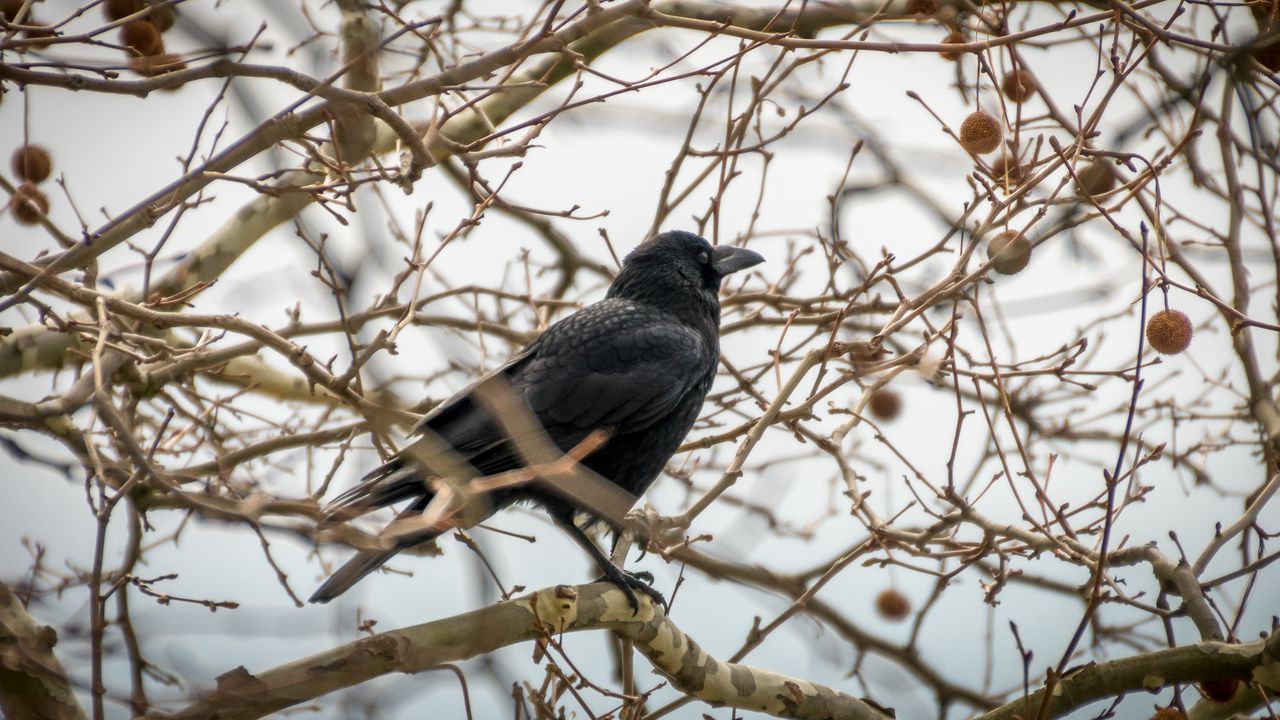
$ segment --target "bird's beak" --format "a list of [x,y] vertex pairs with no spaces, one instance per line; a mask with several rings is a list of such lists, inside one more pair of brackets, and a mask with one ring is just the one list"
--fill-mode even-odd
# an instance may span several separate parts
[[725,245],[715,246],[713,253],[713,267],[722,277],[741,270],[752,267],[764,262],[764,257],[754,251]]

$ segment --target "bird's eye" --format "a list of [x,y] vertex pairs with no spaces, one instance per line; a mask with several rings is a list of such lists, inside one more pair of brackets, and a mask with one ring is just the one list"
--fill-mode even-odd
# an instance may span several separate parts
[[701,264],[705,264],[709,263],[710,257],[709,252],[703,251],[699,253],[698,259]]

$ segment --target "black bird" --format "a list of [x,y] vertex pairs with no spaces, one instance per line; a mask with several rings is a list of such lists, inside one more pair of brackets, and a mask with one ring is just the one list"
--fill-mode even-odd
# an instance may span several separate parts
[[[513,395],[523,401],[559,451],[569,451],[598,430],[608,434],[605,443],[581,463],[629,494],[623,513],[651,485],[693,426],[714,379],[719,357],[720,283],[726,275],[764,262],[760,254],[740,248],[713,245],[692,233],[671,230],[646,241],[629,254],[604,299],[554,324],[488,377],[501,376]],[[430,431],[484,477],[526,466],[518,449],[477,396],[476,383],[447,399],[421,420],[415,431]],[[415,459],[412,445],[339,497],[325,511],[329,518],[343,519],[406,500],[413,500],[399,516],[405,518],[421,513],[433,499],[425,470]],[[572,496],[549,491],[546,485],[530,484],[487,492],[480,515],[487,516],[514,502],[529,501],[539,505],[594,558],[605,578],[622,587],[635,607],[633,587],[660,598],[640,576],[623,572],[574,522],[575,514],[590,511]],[[441,530],[403,535],[390,550],[361,550],[311,595],[312,603],[329,602],[406,547],[429,541]],[[470,525],[483,518],[469,517]]]

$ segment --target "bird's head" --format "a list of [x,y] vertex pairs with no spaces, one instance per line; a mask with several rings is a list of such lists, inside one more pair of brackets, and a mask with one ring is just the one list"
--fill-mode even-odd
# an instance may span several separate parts
[[620,297],[663,307],[680,307],[700,304],[695,300],[710,301],[718,309],[718,294],[721,282],[727,275],[759,264],[765,259],[756,252],[726,245],[714,246],[699,236],[683,231],[667,231],[642,243],[625,258],[622,269],[610,287],[608,297]]

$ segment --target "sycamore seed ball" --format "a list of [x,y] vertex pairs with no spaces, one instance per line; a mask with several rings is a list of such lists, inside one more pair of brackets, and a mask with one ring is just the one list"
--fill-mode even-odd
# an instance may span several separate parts
[[17,223],[28,226],[37,224],[42,216],[48,214],[49,204],[47,197],[33,184],[28,182],[19,186],[9,200],[9,210]]
[[993,264],[993,268],[1001,274],[1010,275],[1018,273],[1028,265],[1031,252],[1031,243],[1023,234],[1005,231],[988,241],[987,253]]
[[1157,709],[1151,720],[1186,720],[1186,716],[1176,707],[1170,706]]
[[1193,336],[1193,328],[1191,322],[1185,313],[1175,310],[1161,310],[1150,317],[1147,322],[1146,335],[1148,343],[1161,354],[1168,355],[1179,354],[1187,349]]
[[144,77],[155,77],[186,69],[186,63],[179,57],[172,54],[165,53],[159,55],[130,58],[130,70]]
[[51,156],[47,149],[39,145],[29,144],[18,148],[11,157],[11,169],[20,180],[36,183],[42,182],[50,176],[52,167]]
[[176,22],[176,11],[172,5],[150,3],[145,0],[105,0],[102,5],[104,14],[109,21],[116,21],[135,14],[151,6],[150,12],[142,16],[140,21],[147,22],[161,33],[168,31]]
[[965,150],[973,154],[985,154],[993,151],[999,147],[1003,136],[1003,129],[999,120],[990,114],[983,111],[977,111],[966,117],[961,124],[959,135],[960,143]]
[[931,16],[938,10],[937,0],[907,0],[905,9],[907,13],[919,16]]
[[38,27],[46,25],[42,21],[36,18],[33,13],[29,13],[23,23],[33,26],[38,26],[26,29],[23,33],[24,37],[29,41],[29,47],[34,48],[43,48],[48,46],[57,35],[56,31],[47,27]]
[[993,179],[1002,186],[1010,188],[1020,185],[1024,177],[1023,169],[1018,163],[1016,158],[1007,154],[1003,154],[990,164]]
[[[953,29],[941,42],[945,44],[961,44],[969,42],[967,36],[959,30]],[[954,61],[958,60],[962,53],[958,52],[942,51],[939,55],[944,59]]]
[[1221,679],[1205,681],[1199,684],[1199,689],[1203,692],[1206,697],[1215,702],[1221,703],[1225,703],[1233,699],[1240,684],[1238,680],[1234,678],[1223,678]]
[[1255,54],[1256,59],[1265,67],[1272,72],[1280,72],[1280,42],[1275,42],[1264,48],[1257,50]]
[[1037,90],[1036,82],[1029,72],[1022,70],[1015,70],[1006,74],[1002,79],[1001,88],[1006,98],[1015,103],[1022,103],[1031,98]]
[[3,15],[4,19],[9,22],[14,22],[23,5],[24,0],[2,0],[0,3],[0,15]]
[[109,21],[116,21],[133,14],[143,9],[144,5],[143,0],[106,0],[102,6],[104,14]]
[[121,44],[132,49],[142,56],[158,56],[164,52],[164,43],[160,32],[154,25],[144,20],[138,20],[126,24],[121,30],[120,35]]
[[1115,169],[1110,162],[1103,160],[1095,160],[1090,162],[1081,169],[1077,170],[1077,178],[1082,189],[1090,195],[1098,195],[1106,193],[1113,189],[1116,185],[1117,177]]
[[886,619],[894,621],[901,621],[909,615],[911,608],[909,601],[900,592],[890,588],[880,592],[876,599],[876,608],[880,615]]
[[166,32],[175,25],[177,11],[173,5],[162,5],[154,8],[147,18],[161,33]]
[[900,414],[902,407],[901,395],[894,390],[882,388],[873,392],[868,402],[868,406],[872,415],[879,419],[887,421],[895,419]]
[[[56,34],[52,29],[40,27],[31,27],[23,31],[23,36],[32,41],[29,47],[45,47]],[[24,5],[24,0],[0,0],[0,15],[5,20],[11,23],[15,22]],[[21,24],[28,26],[41,26],[45,24],[35,17],[34,5],[29,7],[21,19]]]

